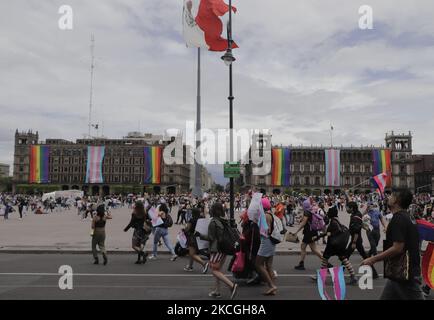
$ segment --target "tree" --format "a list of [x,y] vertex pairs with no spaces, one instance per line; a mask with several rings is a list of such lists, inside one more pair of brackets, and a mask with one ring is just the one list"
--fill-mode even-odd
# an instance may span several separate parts
[[213,188],[215,192],[222,192],[224,191],[224,187],[222,185],[218,184],[214,184]]

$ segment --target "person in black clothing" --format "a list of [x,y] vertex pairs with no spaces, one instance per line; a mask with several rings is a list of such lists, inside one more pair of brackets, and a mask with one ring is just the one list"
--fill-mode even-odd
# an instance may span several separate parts
[[147,218],[143,202],[137,201],[135,204],[134,210],[131,216],[131,219],[128,225],[125,227],[124,232],[127,232],[130,228],[134,229],[132,240],[132,248],[138,253],[138,258],[135,264],[145,264],[146,260],[147,254],[144,253],[144,249],[146,242],[149,238],[152,229],[150,221]]
[[303,229],[303,239],[301,245],[301,257],[300,261],[298,265],[293,268],[299,270],[305,270],[304,264],[304,260],[307,254],[306,249],[309,244],[310,250],[322,260],[322,255],[318,248],[317,249],[316,243],[312,238],[319,234],[315,231],[311,230],[312,216],[312,207],[310,199],[306,199],[303,203],[303,208],[304,212],[303,219],[298,229],[295,233],[296,236]]
[[[315,241],[321,238],[328,237],[328,239],[325,250],[324,250],[322,259],[321,268],[326,268],[330,267],[329,260],[332,256],[337,256],[347,270],[350,274],[350,280],[349,284],[353,285],[357,284],[357,281],[353,267],[346,255],[346,248],[349,238],[349,233],[348,229],[341,224],[338,218],[338,210],[336,206],[332,206],[329,210],[327,214],[330,222],[325,233],[323,233],[318,236],[314,236],[313,239]],[[316,276],[312,279],[316,280]]]
[[196,237],[194,236],[197,222],[200,218],[201,212],[199,208],[192,208],[192,219],[188,222],[186,227],[184,231],[187,237],[187,244],[189,252],[190,260],[189,264],[183,269],[186,271],[193,271],[193,265],[194,261],[198,263],[203,267],[202,272],[205,274],[208,270],[209,264],[203,261],[201,257],[198,254],[199,249],[198,249]]
[[185,217],[187,209],[187,204],[183,204],[179,210],[178,209],[177,220],[175,223],[175,224],[179,224],[179,221],[181,217],[181,223],[182,225],[185,221]]
[[243,276],[251,277],[246,283],[248,285],[255,285],[261,283],[261,277],[259,272],[256,268],[256,258],[260,245],[260,232],[259,227],[256,222],[250,220],[246,211],[241,217],[241,225],[242,229],[243,241],[241,241],[241,251],[245,253],[245,267],[243,272]]
[[20,221],[22,219],[23,215],[23,209],[25,205],[25,199],[21,198],[19,199],[18,208],[20,217]]
[[[384,244],[383,252],[379,254],[364,260],[361,265],[373,265],[377,262],[385,260],[385,275],[388,279],[380,299],[385,300],[425,300],[421,288],[421,284],[420,247],[419,249],[420,240],[415,220],[410,215],[407,210],[412,202],[413,196],[409,190],[403,190],[398,192],[394,192],[388,202],[389,207],[393,215],[386,232],[386,240]],[[403,263],[406,259],[408,263]],[[388,271],[393,270],[393,272]]]
[[[363,222],[362,215],[360,211],[356,202],[349,202],[347,205],[347,212],[351,215],[349,227],[349,231],[351,236],[351,241],[347,248],[347,257],[349,260],[356,248],[362,258],[365,259],[369,257],[365,250],[363,246],[362,232]],[[373,278],[376,279],[378,278],[378,274],[375,268],[372,267],[373,274]]]

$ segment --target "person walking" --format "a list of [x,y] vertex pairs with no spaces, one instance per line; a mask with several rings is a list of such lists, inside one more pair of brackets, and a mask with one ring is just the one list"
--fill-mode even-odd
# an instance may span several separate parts
[[385,277],[387,280],[380,299],[383,300],[425,300],[421,287],[422,283],[421,275],[420,250],[420,240],[418,230],[415,221],[407,211],[413,199],[413,194],[408,190],[405,189],[397,192],[394,192],[388,202],[388,205],[393,215],[386,232],[386,240],[384,244],[383,252],[362,261],[362,265],[367,265],[371,266],[380,261],[384,261],[385,265]]
[[215,202],[210,209],[211,220],[208,229],[208,235],[206,236],[196,232],[194,236],[198,236],[202,239],[210,242],[209,248],[210,254],[210,265],[212,273],[215,278],[215,289],[209,293],[209,297],[216,298],[221,298],[221,282],[223,282],[231,291],[230,299],[234,299],[238,289],[238,285],[229,280],[221,270],[222,269],[226,259],[226,254],[222,253],[219,247],[219,240],[223,239],[224,235],[224,223],[229,223],[225,218],[225,209],[221,202]]
[[157,260],[157,253],[158,243],[162,237],[164,243],[171,254],[172,254],[171,261],[175,261],[178,257],[175,252],[170,242],[169,234],[167,229],[172,226],[173,222],[172,218],[169,214],[167,205],[164,203],[158,207],[159,212],[158,216],[162,219],[163,223],[155,228],[154,232],[153,255],[149,256],[149,260]]
[[[317,236],[314,236],[313,239],[315,241],[321,238],[328,237],[328,240],[323,255],[321,266],[322,269],[330,267],[329,260],[332,256],[337,256],[350,275],[350,279],[349,284],[353,285],[357,284],[357,281],[353,267],[346,255],[346,251],[347,243],[350,237],[349,230],[341,224],[338,218],[338,210],[336,206],[332,206],[334,207],[329,208],[327,215],[330,221],[326,231]],[[317,280],[316,275],[312,279]]]
[[380,228],[380,222],[385,230],[387,229],[387,224],[386,220],[378,209],[377,210],[373,203],[369,201],[367,209],[367,213],[369,217],[370,225],[372,226],[372,230],[367,230],[367,237],[370,243],[370,247],[369,256],[373,256],[377,255],[377,248],[381,237]]
[[[349,201],[346,209],[349,214],[351,214],[349,229],[351,235],[351,239],[350,243],[347,248],[347,256],[348,260],[356,249],[359,253],[363,259],[369,258],[364,248],[363,243],[362,234],[363,220],[361,212],[359,210],[357,203],[353,201]],[[379,277],[377,272],[375,268],[372,268],[373,274],[373,278],[376,279]]]
[[261,235],[261,240],[259,249],[257,254],[256,261],[256,269],[259,273],[261,277],[268,285],[269,289],[262,294],[268,296],[277,294],[277,288],[273,281],[275,277],[273,266],[273,258],[275,254],[275,249],[276,245],[272,242],[270,237],[273,231],[274,225],[274,220],[279,218],[271,213],[271,208],[270,201],[266,198],[262,198],[262,205],[265,211],[267,226],[268,224],[267,236]]
[[187,237],[187,245],[189,253],[190,258],[189,263],[183,270],[189,272],[193,271],[193,263],[195,262],[199,263],[202,267],[202,273],[207,273],[209,267],[209,263],[205,262],[198,254],[198,248],[197,243],[195,235],[194,237],[197,222],[201,217],[201,212],[199,208],[192,208],[192,219],[188,222],[186,227],[184,231]]
[[104,265],[106,265],[108,261],[107,256],[105,245],[106,233],[105,231],[106,221],[113,218],[110,214],[105,214],[105,209],[104,205],[100,205],[97,207],[96,214],[92,220],[92,229],[91,233],[92,237],[92,251],[94,259],[94,264],[99,264],[97,244],[101,252],[103,257]]
[[300,261],[298,265],[293,268],[299,270],[305,270],[304,262],[307,252],[307,246],[309,246],[312,252],[321,259],[323,258],[321,253],[317,247],[316,242],[312,238],[318,235],[317,231],[312,231],[311,227],[312,221],[312,205],[310,199],[306,199],[303,203],[303,209],[304,213],[303,215],[303,219],[298,229],[295,233],[296,236],[303,229],[303,239],[301,245],[301,256]]
[[152,228],[150,224],[149,219],[147,219],[145,210],[143,202],[137,201],[135,204],[133,214],[132,212],[130,223],[124,228],[124,232],[127,232],[131,228],[135,229],[132,238],[132,249],[138,254],[138,258],[135,264],[145,264],[146,262],[147,254],[144,253],[144,250],[146,242],[149,238]]

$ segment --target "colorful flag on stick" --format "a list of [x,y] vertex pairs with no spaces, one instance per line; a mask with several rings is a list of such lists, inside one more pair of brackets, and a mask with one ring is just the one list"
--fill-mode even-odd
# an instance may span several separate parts
[[378,175],[373,177],[372,179],[375,189],[376,187],[381,196],[385,195],[384,194],[384,191],[386,187],[388,174],[386,173],[382,173]]
[[30,166],[29,179],[29,183],[49,183],[49,162],[50,146],[31,145],[30,148]]
[[373,150],[373,171],[374,175],[379,175],[386,172],[387,176],[386,183],[385,187],[391,187],[392,181],[391,176],[392,178],[391,159],[391,150]]
[[[206,48],[207,50],[214,51],[224,51],[227,49],[228,45],[227,39],[222,38],[221,35],[223,31],[223,24],[220,18],[229,11],[229,6],[222,0],[184,0],[183,17],[183,35],[186,42],[187,46],[192,47]],[[232,43],[232,48],[237,48],[238,46],[234,43]],[[232,6],[233,12],[236,12],[236,8]]]

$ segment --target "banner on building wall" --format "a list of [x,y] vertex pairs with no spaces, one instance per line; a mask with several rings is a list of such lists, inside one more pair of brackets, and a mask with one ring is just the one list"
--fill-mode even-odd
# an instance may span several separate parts
[[340,150],[332,149],[327,149],[329,150],[325,150],[325,158],[326,186],[337,187],[341,186],[341,169],[340,154]]
[[385,173],[387,174],[386,183],[386,187],[391,187],[392,183],[392,177],[391,156],[391,150],[373,150],[373,175],[376,176],[380,174]]
[[161,184],[161,166],[162,148],[157,146],[151,147],[144,147],[144,156],[145,176],[144,180],[145,184]]
[[105,153],[105,146],[88,146],[87,151],[87,163],[86,178],[85,182],[92,184],[99,183],[103,183],[102,166]]
[[277,148],[272,150],[272,186],[290,186],[290,170],[291,154],[290,149],[286,148]]
[[50,146],[43,146],[37,145],[39,146],[31,145],[30,148],[30,159],[29,182],[32,183],[49,183],[49,162]]

